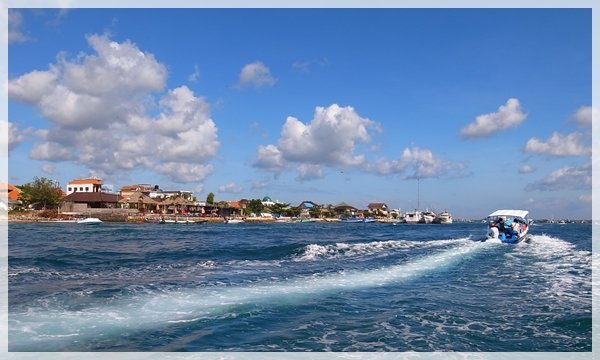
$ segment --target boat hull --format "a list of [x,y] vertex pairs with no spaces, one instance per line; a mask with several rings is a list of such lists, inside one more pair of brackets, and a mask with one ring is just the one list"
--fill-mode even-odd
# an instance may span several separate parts
[[88,218],[81,220],[77,221],[78,224],[88,224],[86,225],[99,224],[103,222],[100,219],[96,218]]
[[488,222],[487,239],[497,239],[503,243],[514,244],[521,242],[528,239],[529,221],[527,217],[529,211],[521,210],[499,210],[487,216]]

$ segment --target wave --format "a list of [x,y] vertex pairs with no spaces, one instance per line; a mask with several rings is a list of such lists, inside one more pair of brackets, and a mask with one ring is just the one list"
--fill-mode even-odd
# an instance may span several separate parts
[[464,238],[460,239],[454,239],[421,241],[395,240],[351,244],[345,243],[326,244],[328,245],[312,244],[306,245],[301,251],[299,256],[295,257],[293,261],[308,261],[320,259],[332,259],[344,257],[370,256],[388,253],[397,250],[408,250],[439,247],[445,247],[451,245],[463,243],[470,240],[470,238]]
[[[555,299],[554,306],[572,306],[572,304],[580,304],[585,307],[591,305],[592,291],[590,282],[593,259],[593,252],[578,249],[576,245],[562,239],[543,234],[541,235],[531,235],[529,243],[520,243],[513,252],[506,254],[507,261],[506,266],[525,270],[520,272],[520,276],[534,279],[543,278],[546,285],[541,291],[544,297]],[[543,283],[536,279],[532,284]],[[530,266],[524,266],[520,264],[530,264]]]
[[87,341],[117,337],[136,331],[148,330],[180,323],[205,320],[251,305],[279,306],[283,304],[299,304],[308,297],[325,296],[343,291],[350,291],[382,286],[414,280],[429,273],[442,270],[484,249],[500,245],[491,243],[484,243],[460,240],[455,240],[455,246],[392,266],[360,271],[343,271],[332,274],[316,274],[306,277],[269,283],[261,282],[238,286],[217,285],[188,289],[173,290],[152,294],[144,293],[131,297],[112,300],[109,304],[76,310],[62,309],[32,309],[19,313],[11,313],[9,320],[9,351],[45,351],[62,350],[82,346]]

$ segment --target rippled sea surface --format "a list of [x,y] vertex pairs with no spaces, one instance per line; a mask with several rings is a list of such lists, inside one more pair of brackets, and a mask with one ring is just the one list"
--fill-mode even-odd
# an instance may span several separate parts
[[533,225],[530,242],[511,245],[478,241],[485,233],[485,224],[419,225],[303,223],[295,224],[102,224],[98,225],[10,223],[9,228],[9,351],[430,351],[491,352],[592,351],[592,226],[588,224]]

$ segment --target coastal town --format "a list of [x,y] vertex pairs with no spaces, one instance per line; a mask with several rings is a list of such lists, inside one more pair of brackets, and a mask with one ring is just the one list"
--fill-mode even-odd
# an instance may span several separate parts
[[248,221],[271,222],[334,222],[341,221],[345,222],[434,223],[452,224],[452,215],[446,211],[438,213],[428,210],[423,211],[415,210],[403,213],[400,209],[393,209],[383,202],[372,202],[363,207],[342,202],[335,204],[322,204],[308,199],[296,205],[271,199],[268,195],[255,199],[222,200],[216,201],[212,192],[204,199],[197,199],[192,191],[180,190],[162,190],[159,185],[141,184],[123,185],[117,192],[97,178],[70,180],[64,189],[57,187],[55,191],[60,191],[60,199],[55,206],[50,207],[40,202],[30,203],[23,198],[21,189],[11,184],[4,185],[8,202],[4,207],[13,215],[8,219],[17,221],[31,217],[31,211],[42,217],[58,220],[86,217],[94,217],[106,221],[151,222],[228,222],[232,223]]

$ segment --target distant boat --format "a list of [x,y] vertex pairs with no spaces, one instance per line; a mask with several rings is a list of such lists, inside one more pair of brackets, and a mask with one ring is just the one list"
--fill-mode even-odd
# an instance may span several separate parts
[[362,218],[355,216],[349,216],[351,217],[347,217],[341,218],[339,222],[346,223],[365,223],[364,218]]
[[429,224],[433,223],[436,217],[436,215],[433,211],[427,210],[421,213],[421,217],[418,222],[420,223]]
[[452,216],[449,212],[445,211],[440,213],[439,213],[433,221],[433,223],[440,224],[452,224],[453,220]]
[[174,219],[166,219],[162,218],[155,222],[155,223],[162,224],[201,224],[209,221],[207,219],[195,220],[191,219],[187,217],[182,219],[181,219],[177,217]]
[[487,239],[497,239],[504,243],[516,243],[527,239],[529,226],[528,211],[524,210],[498,210],[487,216],[488,226]]
[[225,224],[233,224],[244,223],[244,220],[240,219],[227,219],[227,217],[224,221]]
[[404,222],[408,224],[414,224],[419,223],[420,220],[422,216],[422,214],[419,210],[415,209],[414,211],[408,212],[404,215]]
[[100,219],[96,218],[89,217],[81,220],[79,220],[76,222],[79,224],[99,224],[103,222]]

